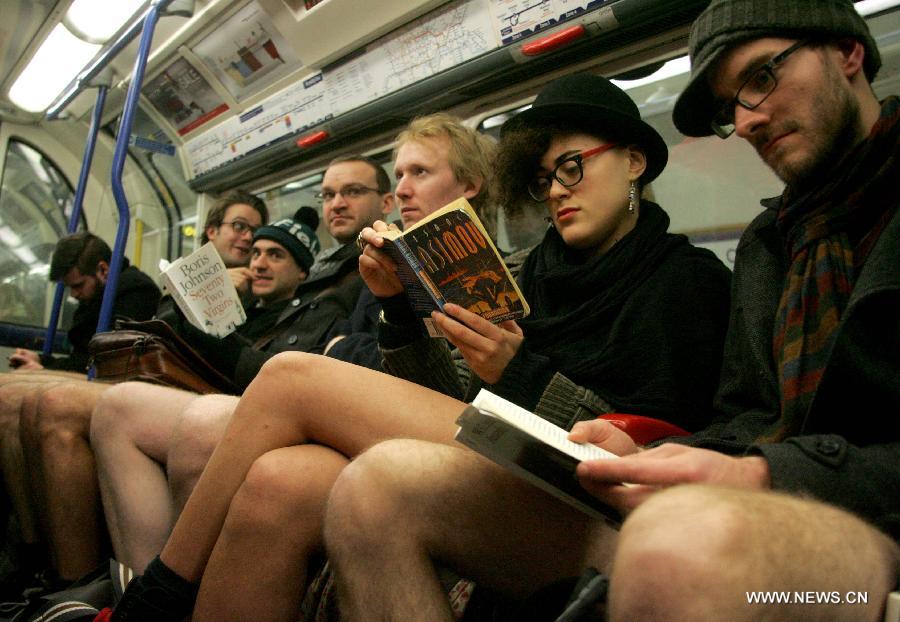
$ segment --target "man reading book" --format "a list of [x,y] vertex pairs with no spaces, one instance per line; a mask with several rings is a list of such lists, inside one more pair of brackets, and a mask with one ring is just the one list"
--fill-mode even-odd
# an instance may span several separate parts
[[[434,564],[446,564],[516,599],[591,565],[611,577],[607,616],[583,620],[881,620],[887,593],[896,588],[900,520],[900,436],[886,420],[900,403],[900,266],[898,198],[900,102],[892,96],[879,103],[870,84],[880,64],[876,43],[850,0],[714,0],[693,26],[691,37],[692,77],[673,110],[676,126],[690,136],[738,134],[786,183],[785,191],[746,229],[737,251],[730,325],[717,403],[722,421],[692,436],[643,451],[621,430],[601,419],[576,425],[569,438],[604,446],[622,458],[581,462],[576,474],[586,489],[627,517],[620,532],[582,514],[466,450],[400,440],[374,448],[346,468],[331,493],[326,524],[327,543],[340,580],[342,619],[404,620],[413,612],[422,619],[451,621],[451,611],[435,579]],[[837,599],[788,605],[754,604],[750,596],[775,592],[801,595],[811,590],[836,594]],[[849,593],[865,593],[865,601],[843,599]]]
[[[258,603],[266,603],[266,618],[295,616],[311,555],[317,550],[322,537],[317,525],[330,481],[347,460],[342,453],[312,443],[293,448],[292,436],[308,428],[304,421],[320,421],[319,430],[365,430],[343,415],[359,412],[359,395],[364,394],[364,406],[383,411],[398,397],[387,390],[388,402],[365,391],[371,377],[392,379],[359,366],[333,360],[334,349],[325,357],[292,354],[276,357],[254,381],[229,422],[229,430],[237,424],[239,431],[227,433],[214,454],[164,550],[180,564],[204,565],[211,554],[194,619],[255,619],[259,617]],[[400,134],[395,159],[395,174],[398,179],[397,199],[406,222],[412,223],[462,195],[473,198],[476,206],[484,205],[483,182],[490,173],[492,142],[445,113],[416,119]],[[144,600],[146,585],[154,592],[157,580],[172,573],[157,558],[128,595],[125,611],[135,619],[180,619],[194,602],[170,602],[169,594]],[[322,194],[328,210],[329,201],[360,201],[367,193],[353,188],[350,177],[339,179],[326,173]],[[357,408],[343,408],[340,404],[348,394]],[[181,544],[189,532],[194,543],[185,548]],[[367,333],[370,351],[375,349],[374,341]],[[333,345],[337,349],[352,336]],[[206,534],[202,541],[193,536]]]
[[[109,525],[118,559],[139,570],[160,550],[175,517],[189,495],[238,400],[230,396],[206,396],[199,398],[179,391],[170,408],[154,411],[154,418],[147,417],[147,403],[159,402],[148,395],[160,389],[144,385],[126,384],[109,391],[100,402],[93,419],[92,440],[97,457]],[[315,263],[310,268],[305,257],[297,260],[310,271],[310,277],[295,292],[289,285],[279,287],[261,270],[253,283],[255,293],[277,289],[287,294],[265,351],[256,352],[242,351],[236,363],[234,378],[242,383],[250,381],[275,352],[290,350],[319,350],[324,347],[326,332],[348,316],[362,289],[357,270],[358,249],[354,241],[360,230],[391,211],[393,204],[389,181],[380,164],[364,156],[337,157],[326,170],[322,184],[324,222],[329,232],[340,244],[317,254]],[[291,224],[279,232],[268,226],[257,231],[255,244],[288,243]],[[139,492],[132,484],[137,479],[148,484]],[[234,358],[234,353],[226,351],[220,356]],[[136,398],[135,389],[145,394]]]

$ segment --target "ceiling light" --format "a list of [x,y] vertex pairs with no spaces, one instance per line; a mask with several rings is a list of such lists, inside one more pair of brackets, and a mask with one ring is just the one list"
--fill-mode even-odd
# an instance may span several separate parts
[[611,81],[625,91],[686,73],[690,72],[690,62],[688,56],[684,56],[666,62],[659,70],[648,76],[635,80],[613,80]]
[[93,42],[106,42],[146,4],[145,0],[116,0],[112,3],[108,0],[75,0],[66,13],[64,21],[72,31],[86,40]]
[[53,102],[56,97],[100,50],[100,46],[84,42],[69,32],[62,24],[58,24],[37,51],[10,89],[8,98],[19,107],[30,112],[42,112]]

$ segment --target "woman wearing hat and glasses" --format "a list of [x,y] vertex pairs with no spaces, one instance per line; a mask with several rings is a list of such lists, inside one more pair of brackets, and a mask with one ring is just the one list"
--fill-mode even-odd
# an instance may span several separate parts
[[[451,444],[456,429],[455,420],[480,385],[565,428],[607,411],[629,412],[663,418],[692,430],[704,425],[711,409],[727,315],[729,272],[711,253],[690,247],[685,237],[666,234],[668,219],[659,207],[640,199],[641,185],[659,175],[668,155],[660,135],[641,121],[636,107],[625,94],[601,77],[575,76],[552,83],[538,98],[531,110],[513,119],[503,133],[501,167],[504,196],[545,202],[553,225],[525,263],[521,278],[533,315],[520,321],[494,325],[452,304],[435,318],[472,372],[469,387],[462,387],[444,342],[422,337],[415,321],[386,303],[381,337],[388,368],[420,384],[310,354],[292,357],[292,368],[306,375],[301,394],[289,397],[304,408],[288,413],[265,404],[287,397],[256,394],[251,383],[240,404],[258,404],[253,413],[236,411],[225,437],[242,438],[240,446],[230,445],[230,465],[245,464],[240,479],[251,488],[256,478],[281,477],[294,500],[292,529],[278,548],[296,550],[300,567],[322,544],[322,514],[331,485],[350,459],[380,441],[401,437]],[[162,555],[151,563],[142,579],[132,583],[120,606],[132,612],[149,612],[146,619],[179,620],[187,613],[223,522],[217,518],[212,525],[183,525],[180,519]],[[272,472],[279,452],[308,452],[315,467],[290,476]],[[204,515],[225,517],[233,492],[202,500]],[[256,470],[251,463],[267,451],[269,469]],[[367,254],[377,253],[378,240],[370,236]],[[211,595],[219,586],[204,583],[201,589]],[[232,486],[219,477],[220,490]],[[252,499],[249,487],[241,498]]]

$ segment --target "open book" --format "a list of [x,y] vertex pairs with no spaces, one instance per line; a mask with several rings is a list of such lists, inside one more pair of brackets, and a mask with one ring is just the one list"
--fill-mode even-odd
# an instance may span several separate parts
[[537,486],[585,512],[616,524],[622,522],[619,514],[583,489],[575,477],[575,470],[579,462],[586,460],[617,458],[614,454],[591,444],[578,444],[567,439],[567,431],[540,417],[482,388],[470,406],[466,408],[456,421],[460,427],[456,435],[456,440]]
[[246,315],[237,292],[222,260],[212,243],[208,242],[189,255],[175,260],[170,264],[160,261],[161,278],[163,287],[172,297],[191,324],[209,334],[220,338],[225,337],[246,321]]
[[452,302],[495,323],[528,315],[529,309],[519,288],[475,212],[465,198],[460,198],[427,216],[404,232],[393,230],[379,233],[385,240],[384,249],[398,265],[398,275],[405,288],[407,296],[417,315],[425,319],[430,333],[434,335],[434,327],[428,318],[433,310],[441,310],[446,302]]

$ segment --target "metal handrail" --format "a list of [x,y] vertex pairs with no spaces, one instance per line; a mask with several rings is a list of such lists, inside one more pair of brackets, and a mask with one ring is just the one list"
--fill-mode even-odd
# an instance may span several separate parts
[[112,189],[119,215],[119,221],[107,280],[100,309],[100,315],[96,332],[100,333],[108,330],[111,322],[113,308],[123,261],[130,223],[130,211],[122,183],[122,177],[128,146],[145,70],[151,47],[153,34],[160,15],[168,0],[155,0],[146,14],[138,52],[131,81],[126,95],[124,108],[118,132],[112,166],[111,177]]
[[[76,231],[82,212],[83,201],[86,190],[97,138],[102,122],[102,115],[105,104],[108,88],[108,84],[100,84],[87,137],[83,160],[70,217],[67,226],[67,233],[70,234]],[[64,295],[65,287],[62,282],[58,282],[56,288],[49,322],[42,350],[42,358],[47,358],[51,355],[55,338]]]

